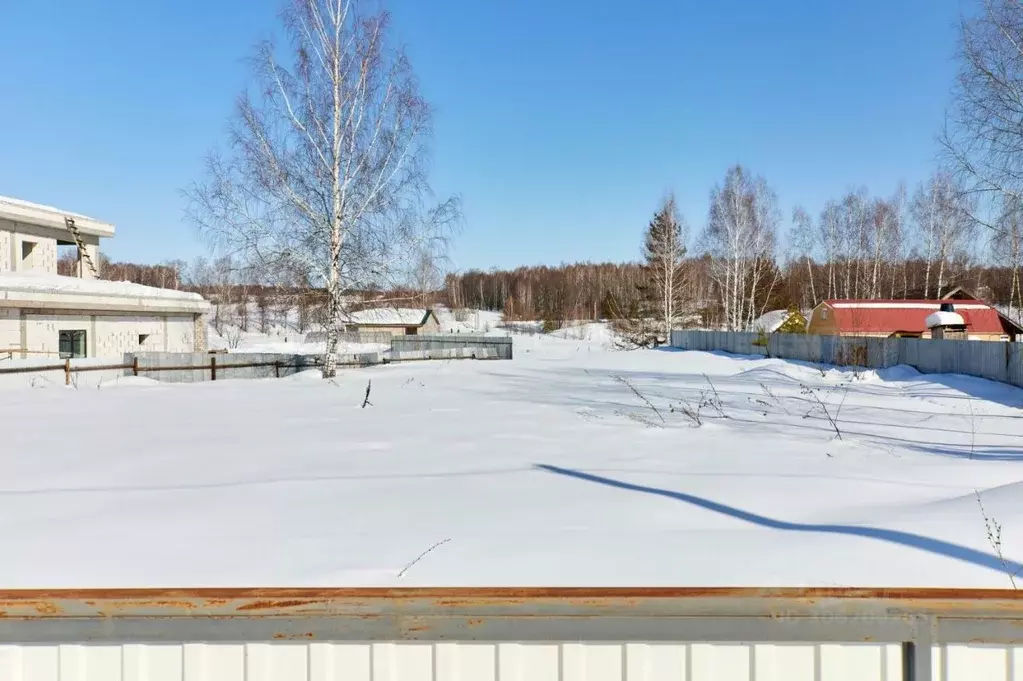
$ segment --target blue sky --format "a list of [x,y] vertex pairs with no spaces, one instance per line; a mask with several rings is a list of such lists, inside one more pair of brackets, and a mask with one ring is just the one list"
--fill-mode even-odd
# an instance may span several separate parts
[[[462,194],[466,221],[452,254],[457,269],[592,260],[636,260],[642,231],[664,192],[674,189],[695,236],[705,223],[709,190],[736,161],[765,176],[777,193],[786,218],[797,202],[817,212],[826,199],[861,184],[888,195],[902,179],[912,188],[935,166],[936,142],[954,73],[955,22],[969,0],[752,1],[642,0],[632,3],[607,0],[389,0],[396,38],[405,44],[436,113],[432,179],[437,194]],[[180,191],[202,175],[204,154],[221,139],[236,96],[248,80],[244,61],[256,41],[276,30],[277,0],[52,0],[5,5],[0,33],[0,193],[88,214],[116,223],[119,234],[104,247],[114,259],[151,262],[202,255],[205,249],[184,217]]]

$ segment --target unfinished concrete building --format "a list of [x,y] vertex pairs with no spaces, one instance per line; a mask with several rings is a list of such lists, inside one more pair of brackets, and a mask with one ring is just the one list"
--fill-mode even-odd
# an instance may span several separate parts
[[[31,357],[68,358],[121,358],[125,352],[152,351],[189,352],[206,350],[205,320],[210,305],[197,294],[100,279],[100,240],[114,236],[114,225],[74,213],[0,196],[0,360]],[[73,276],[60,276],[57,271],[58,247],[68,246],[78,251]]]

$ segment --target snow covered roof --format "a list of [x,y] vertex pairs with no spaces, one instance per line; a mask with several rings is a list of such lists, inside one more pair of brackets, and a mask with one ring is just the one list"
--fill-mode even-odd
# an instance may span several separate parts
[[432,310],[409,308],[372,308],[350,313],[345,317],[344,321],[354,324],[370,326],[419,326],[426,323],[428,316],[433,314]]
[[0,219],[4,219],[27,224],[60,229],[67,229],[63,218],[68,217],[74,218],[76,227],[83,233],[104,237],[113,237],[115,229],[113,225],[90,217],[53,207],[29,202],[0,195]]
[[198,294],[189,292],[146,286],[129,282],[86,279],[32,271],[0,273],[0,306],[23,306],[37,302],[56,303],[74,295],[74,305],[87,304],[94,309],[104,306],[114,309],[126,309],[150,306],[154,302],[160,309],[185,309],[200,312],[205,311],[209,304]]
[[766,313],[753,322],[753,331],[762,331],[766,333],[773,333],[787,320],[790,314],[789,310],[775,310]]
[[952,312],[943,311],[939,310],[928,315],[925,320],[925,324],[927,328],[932,328],[940,326],[965,326],[966,323],[962,315]]

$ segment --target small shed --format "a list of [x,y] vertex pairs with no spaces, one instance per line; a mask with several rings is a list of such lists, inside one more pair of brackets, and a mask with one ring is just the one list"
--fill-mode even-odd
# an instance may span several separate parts
[[931,313],[925,319],[925,324],[933,339],[955,339],[964,340],[968,339],[968,331],[966,322],[961,314],[956,313],[952,303],[942,303],[940,310]]
[[394,308],[372,308],[349,313],[344,320],[346,332],[368,332],[389,333],[393,335],[427,335],[441,332],[439,321],[432,309]]

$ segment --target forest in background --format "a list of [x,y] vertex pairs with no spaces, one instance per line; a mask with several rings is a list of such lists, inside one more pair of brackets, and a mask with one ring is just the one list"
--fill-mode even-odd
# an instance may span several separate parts
[[[809,309],[828,298],[934,299],[958,285],[989,302],[1019,310],[1021,303],[1019,275],[1023,221],[1013,214],[1002,217],[999,230],[986,228],[971,216],[969,197],[949,175],[938,173],[916,189],[911,200],[901,186],[889,197],[872,197],[862,188],[827,203],[816,218],[797,206],[788,233],[781,235],[777,197],[763,178],[735,165],[713,191],[705,227],[692,239],[686,221],[671,198],[655,213],[650,227],[668,219],[679,240],[671,257],[678,269],[671,296],[678,301],[670,317],[675,325],[738,329],[749,328],[762,313],[777,309]],[[441,276],[421,273],[406,286],[349,291],[347,306],[352,310],[366,304],[432,305],[502,311],[507,321],[629,319],[662,315],[651,287],[659,266],[651,257],[648,231],[645,261],[526,266],[510,270],[473,270]],[[225,307],[247,300],[258,310],[251,321],[246,306],[241,325],[265,330],[275,310],[297,309],[301,327],[323,322],[324,291],[303,281],[271,285],[261,282],[257,272],[228,257],[167,262],[153,265],[111,261],[101,254],[100,269],[102,278],[196,292]],[[76,269],[75,253],[67,252],[58,261],[58,272],[71,275]],[[212,322],[219,327],[219,306]]]

